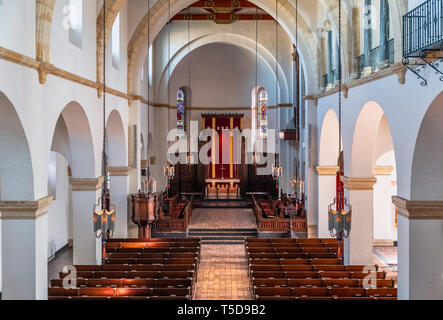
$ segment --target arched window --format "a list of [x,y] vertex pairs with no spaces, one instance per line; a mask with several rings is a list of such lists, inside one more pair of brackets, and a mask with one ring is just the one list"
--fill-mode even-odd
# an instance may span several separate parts
[[180,88],[177,93],[177,126],[178,136],[182,138],[185,134],[185,94],[184,89]]
[[258,103],[257,110],[258,120],[259,136],[262,137],[267,137],[268,129],[268,97],[267,92],[264,88],[260,88],[258,92],[258,100],[257,98]]

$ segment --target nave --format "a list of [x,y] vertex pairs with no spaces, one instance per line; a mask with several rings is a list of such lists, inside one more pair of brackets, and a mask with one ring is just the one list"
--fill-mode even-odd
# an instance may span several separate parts
[[[197,219],[191,219],[191,227],[198,230],[202,234],[188,238],[153,238],[149,240],[137,239],[118,239],[108,240],[102,266],[75,266],[76,276],[70,269],[67,275],[62,273],[50,280],[49,299],[172,299],[205,300],[285,300],[294,299],[319,300],[334,299],[357,300],[380,299],[387,300],[396,299],[396,275],[392,273],[388,275],[385,267],[374,264],[372,269],[367,266],[350,265],[344,266],[339,258],[337,241],[332,239],[313,239],[264,238],[232,236],[237,231],[251,229],[252,209],[243,209],[227,208],[229,215],[221,215],[218,209],[196,210]],[[50,266],[50,274],[63,263],[69,265],[69,252],[53,261]],[[65,289],[75,281],[79,289]],[[216,234],[209,232],[214,228],[220,231]],[[238,215],[239,219],[232,219],[231,215]],[[365,284],[365,278],[369,275],[370,279]],[[68,275],[70,280],[62,283]],[[374,261],[380,262],[374,255]]]
[[[97,293],[113,299],[124,297],[125,291],[135,280],[138,299],[188,299],[302,297],[317,292],[318,297],[370,298],[379,294],[364,288],[359,274],[347,273],[343,266],[377,266],[383,291],[390,292],[393,278],[398,300],[443,300],[443,280],[441,272],[443,233],[443,127],[443,0],[0,0],[0,297],[4,300],[32,300],[63,299],[68,292],[77,298]],[[324,274],[327,265],[312,261],[313,254],[326,254],[342,284],[356,291],[329,291],[333,273]],[[63,291],[63,269],[76,266],[84,276],[70,292]],[[270,268],[272,281],[254,286],[250,268]],[[267,258],[251,258],[248,239],[273,239],[256,253]],[[296,241],[285,247],[280,251],[280,239]],[[297,273],[286,274],[285,268],[306,269]],[[110,248],[120,242],[134,248]],[[328,248],[330,239],[341,242]],[[107,275],[103,282],[95,275]]]

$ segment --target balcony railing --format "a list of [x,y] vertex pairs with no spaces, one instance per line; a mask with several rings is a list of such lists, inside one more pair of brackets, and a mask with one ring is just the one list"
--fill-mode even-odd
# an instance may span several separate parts
[[[379,61],[380,51],[380,46],[377,47],[370,50],[370,65],[374,71],[375,67],[376,68]],[[387,43],[388,50],[388,55],[387,59],[388,61],[391,66],[394,62],[394,39],[390,39]],[[364,54],[358,57],[357,56],[358,70],[358,78],[360,78],[363,70],[365,68],[364,61],[365,57]]]
[[424,50],[435,49],[439,47],[443,41],[443,0],[429,0],[412,10],[403,16],[403,57],[410,57],[419,56],[419,53]]

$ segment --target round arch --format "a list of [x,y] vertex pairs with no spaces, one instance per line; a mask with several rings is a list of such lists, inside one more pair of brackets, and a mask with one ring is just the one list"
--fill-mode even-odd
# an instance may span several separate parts
[[378,132],[381,121],[384,116],[384,112],[380,105],[374,101],[369,101],[364,105],[359,114],[354,129],[351,152],[350,167],[350,173],[346,175],[353,177],[372,177],[374,169],[375,161],[374,157],[377,143]]
[[337,163],[339,155],[338,149],[339,145],[338,141],[339,133],[339,122],[336,114],[333,109],[329,109],[324,116],[321,128],[319,148],[319,166],[337,166]]
[[[93,138],[88,118],[86,113],[82,106],[77,101],[72,101],[65,106],[60,114],[51,140],[53,144],[57,139],[56,132],[58,124],[59,125],[63,126],[69,143],[69,149],[62,152],[70,163],[72,176],[76,178],[90,178],[95,177],[95,159]],[[63,124],[60,124],[60,118],[62,118]],[[69,156],[67,155],[69,151]]]
[[34,178],[30,150],[27,138],[23,127],[15,108],[9,99],[0,90],[0,185],[0,201],[8,201],[31,200],[35,198],[34,187]]
[[[197,38],[190,42],[191,49],[189,53],[188,44],[187,44],[180,48],[166,65],[162,71],[157,93],[159,97],[165,97],[167,93],[165,92],[168,86],[168,69],[169,67],[171,76],[178,65],[186,56],[204,45],[215,43],[224,43],[229,44],[243,48],[255,53],[255,41],[245,36],[231,33],[214,33]],[[258,55],[259,59],[262,59],[272,72],[273,77],[276,78],[276,74],[275,70],[276,60],[273,54],[266,48],[262,45],[258,43]],[[279,84],[279,94],[280,102],[288,100],[289,96],[288,82],[281,64],[278,64]]]
[[[139,83],[138,78],[148,52],[149,47],[168,21],[168,3],[157,3],[151,8],[150,19],[150,35],[151,43],[145,42],[148,25],[147,13],[139,23],[130,41],[128,48],[128,92],[139,92]],[[316,71],[315,59],[311,58],[317,56],[318,40],[311,28],[303,18],[301,7],[299,13],[299,34],[298,39],[300,43],[298,47],[302,65],[306,75],[306,90],[312,91],[318,79]],[[295,9],[291,2],[282,0],[280,3],[279,23],[294,43],[296,38],[295,29]],[[250,0],[255,4],[275,17],[275,0]],[[177,0],[171,2],[171,16],[176,14],[197,0]]]
[[422,121],[415,145],[412,165],[411,178],[411,193],[410,200],[439,200],[443,198],[443,190],[442,186],[443,172],[443,127],[440,120],[443,119],[443,92],[441,92],[434,100],[429,107]]
[[109,166],[123,166],[127,165],[128,158],[127,153],[127,142],[123,121],[118,110],[112,110],[109,115],[106,122],[107,153]]

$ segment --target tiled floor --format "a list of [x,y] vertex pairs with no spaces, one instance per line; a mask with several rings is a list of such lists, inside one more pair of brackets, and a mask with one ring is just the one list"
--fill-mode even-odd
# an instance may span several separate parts
[[253,298],[251,289],[250,280],[248,274],[248,268],[246,254],[244,245],[202,245],[200,262],[194,294],[194,300],[250,300]]
[[73,264],[73,248],[65,247],[65,248],[61,250],[56,254],[55,258],[48,263],[48,280],[59,278],[59,272],[62,272],[64,267]]
[[374,258],[373,263],[379,265],[379,271],[386,271],[388,280],[389,279],[397,280],[397,247],[374,247]]
[[207,228],[212,229],[229,229],[242,228],[240,229],[256,228],[257,226],[252,210],[253,209],[215,209],[199,208],[193,210],[189,228],[192,229],[203,229]]

